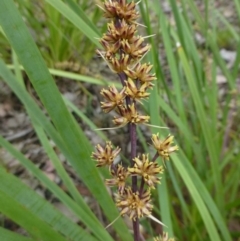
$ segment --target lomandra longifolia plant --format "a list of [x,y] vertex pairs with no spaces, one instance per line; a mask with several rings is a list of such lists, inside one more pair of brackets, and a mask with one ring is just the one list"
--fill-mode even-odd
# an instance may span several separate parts
[[[117,191],[115,198],[116,205],[120,210],[120,215],[127,215],[133,222],[134,241],[140,241],[139,224],[139,219],[143,217],[148,217],[162,224],[162,223],[152,216],[152,212],[153,206],[151,202],[151,191],[160,180],[159,174],[163,174],[165,168],[155,161],[160,156],[164,161],[169,159],[169,155],[179,148],[176,146],[172,146],[174,136],[168,135],[165,140],[160,140],[159,134],[152,134],[152,143],[157,152],[151,160],[148,154],[144,153],[137,156],[137,141],[136,126],[142,124],[149,122],[150,117],[139,112],[138,110],[141,105],[141,101],[148,98],[150,94],[146,91],[154,87],[153,81],[157,78],[151,71],[153,66],[149,63],[142,63],[142,59],[146,55],[150,48],[149,44],[144,43],[144,37],[137,35],[137,29],[140,25],[137,22],[139,15],[134,2],[127,3],[127,0],[110,0],[105,2],[100,7],[104,12],[104,17],[109,20],[107,31],[100,40],[103,50],[98,52],[101,57],[105,60],[112,71],[117,74],[122,84],[122,89],[118,90],[115,86],[111,86],[107,89],[102,89],[101,94],[106,101],[101,102],[101,107],[104,112],[116,111],[117,115],[113,118],[113,122],[116,127],[123,127],[127,125],[130,133],[131,153],[129,157],[129,167],[123,166],[121,162],[117,163],[114,160],[121,150],[119,147],[114,148],[110,141],[106,142],[106,146],[96,145],[96,152],[92,154],[92,158],[96,160],[98,167],[108,166],[112,178],[106,180],[106,185],[111,186],[117,186]],[[127,185],[129,177],[131,180],[131,186]],[[161,240],[169,240],[165,238]],[[160,238],[155,239],[160,241]]]

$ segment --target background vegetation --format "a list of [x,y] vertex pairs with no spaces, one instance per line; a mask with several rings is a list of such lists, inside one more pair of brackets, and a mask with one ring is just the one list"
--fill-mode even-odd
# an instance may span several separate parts
[[[0,211],[3,215],[1,219],[3,224],[0,233],[1,240],[16,240],[21,241],[40,240],[49,241],[84,240],[89,241],[132,240],[132,235],[124,220],[120,219],[114,223],[110,234],[104,227],[118,216],[118,212],[104,184],[102,177],[107,175],[103,170],[101,174],[90,157],[93,148],[84,131],[87,125],[98,138],[106,139],[106,132],[96,131],[96,123],[89,113],[94,96],[91,92],[92,85],[104,86],[118,80],[114,76],[108,79],[102,76],[97,72],[87,71],[92,62],[97,62],[96,66],[101,65],[98,59],[94,58],[96,47],[100,48],[97,39],[106,28],[101,11],[92,1],[56,0],[26,1],[1,0],[0,5],[0,19],[1,31],[0,44],[1,50],[0,71],[1,81],[5,82],[23,105],[30,118],[37,137],[65,186],[65,191],[46,176],[42,170],[19,151],[4,137],[0,135],[0,145],[10,153],[47,189],[77,217],[78,224],[67,217],[35,192],[7,170],[7,164],[0,165]],[[200,3],[190,0],[177,1],[173,0],[165,1],[171,10],[165,8],[156,0],[142,0],[139,4],[143,27],[141,31],[154,36],[149,38],[152,48],[147,57],[154,65],[158,80],[149,100],[144,106],[154,125],[169,126],[181,150],[167,164],[167,171],[154,195],[155,205],[154,215],[160,218],[169,227],[163,229],[179,240],[199,240],[224,241],[237,240],[240,236],[240,204],[239,175],[240,171],[239,152],[239,100],[240,82],[239,78],[240,46],[239,27],[240,21],[240,4],[238,0],[232,0],[235,25],[229,21],[215,6],[216,1],[205,0]],[[100,221],[88,206],[59,158],[59,153],[63,154],[74,170],[75,175],[84,183],[101,208],[104,220]],[[74,81],[81,82],[82,95],[78,97],[83,99],[87,96],[89,106],[79,108],[61,94],[58,88],[60,80],[66,80],[70,83]],[[149,241],[162,230],[155,224],[143,219],[143,235]],[[9,219],[27,231],[25,237],[7,228],[4,224],[5,219]],[[147,129],[138,129],[139,142],[144,150],[149,147]],[[224,48],[234,51],[236,55],[231,64],[224,60],[220,51]],[[34,95],[29,94],[28,82],[34,90]],[[166,135],[170,130],[161,132]],[[57,85],[53,78],[58,80]],[[54,149],[51,141],[55,143]]]

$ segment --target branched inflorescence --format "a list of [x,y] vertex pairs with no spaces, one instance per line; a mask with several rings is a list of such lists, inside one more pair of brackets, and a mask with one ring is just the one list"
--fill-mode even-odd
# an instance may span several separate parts
[[[118,75],[122,84],[122,89],[118,90],[115,86],[109,86],[108,89],[102,89],[101,94],[105,100],[101,104],[102,109],[105,113],[116,111],[117,115],[113,119],[114,126],[121,127],[127,125],[130,131],[131,147],[130,166],[126,167],[114,162],[114,160],[121,150],[118,147],[114,149],[111,142],[107,142],[105,146],[97,145],[96,152],[92,154],[92,158],[97,160],[97,167],[108,166],[112,178],[105,181],[108,186],[116,186],[118,190],[115,201],[120,210],[120,214],[129,216],[136,223],[140,217],[150,217],[153,207],[151,203],[151,191],[160,180],[159,174],[163,174],[164,168],[155,161],[159,155],[164,161],[169,159],[169,155],[178,149],[177,146],[173,146],[173,136],[169,135],[165,140],[160,140],[158,134],[152,135],[152,140],[153,146],[156,150],[156,155],[151,161],[148,154],[137,155],[136,150],[136,125],[149,122],[150,117],[146,115],[141,114],[137,109],[140,104],[142,99],[148,98],[150,94],[147,91],[154,86],[153,82],[156,78],[152,71],[153,66],[149,63],[141,63],[142,59],[150,49],[150,45],[145,43],[142,36],[137,35],[137,28],[139,25],[136,21],[139,16],[134,2],[129,3],[125,0],[108,0],[99,8],[103,9],[105,18],[109,19],[107,31],[100,40],[103,50],[98,52],[100,56],[104,59],[112,71]],[[132,177],[132,186],[129,186],[128,178]],[[138,176],[141,180],[141,184],[137,185]]]

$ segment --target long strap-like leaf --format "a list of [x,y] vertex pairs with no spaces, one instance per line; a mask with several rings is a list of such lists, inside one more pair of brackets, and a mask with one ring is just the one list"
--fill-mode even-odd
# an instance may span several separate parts
[[[37,219],[41,220],[50,226],[57,232],[61,233],[69,239],[73,241],[91,241],[97,241],[92,237],[85,231],[79,226],[67,218],[59,211],[48,202],[41,197],[28,187],[18,180],[18,178],[9,173],[0,166],[0,176],[1,180],[0,185],[0,192],[2,192],[8,196],[20,205],[21,205]],[[17,213],[13,213],[12,219],[15,220]],[[33,224],[31,223],[27,224],[30,228]],[[37,228],[42,229],[42,227],[40,226]],[[24,219],[25,215],[21,218]],[[44,229],[41,231],[44,232]]]
[[[118,216],[118,212],[104,185],[103,181],[100,177],[94,163],[90,160],[91,150],[92,148],[84,133],[77,125],[68,111],[52,78],[29,32],[12,0],[4,0],[0,2],[0,23],[9,41],[16,53],[35,89],[60,135],[63,140],[69,156],[69,161],[92,193],[101,206],[109,220],[113,220]],[[131,240],[132,238],[127,228],[122,219],[119,219],[113,226],[122,240]]]
[[35,240],[25,237],[24,237],[18,234],[8,230],[1,227],[0,228],[0,233],[1,241],[11,241],[9,240],[14,241],[33,241]]

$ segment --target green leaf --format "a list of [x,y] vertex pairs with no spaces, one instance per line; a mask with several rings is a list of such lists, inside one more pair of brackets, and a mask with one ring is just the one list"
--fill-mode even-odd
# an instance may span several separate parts
[[[82,240],[86,240],[86,241],[90,240],[94,241],[95,239],[91,236],[79,226],[67,218],[48,202],[41,197],[35,192],[25,185],[17,178],[11,174],[7,173],[7,171],[0,167],[0,174],[1,178],[0,187],[0,191],[9,196],[9,199],[13,200],[30,212],[37,217],[36,218],[41,220],[46,223],[56,231],[61,233],[69,239],[75,241]],[[25,219],[26,215],[22,215],[22,219]],[[15,220],[14,217],[11,219]]]
[[206,120],[207,120],[205,111],[201,99],[196,82],[194,80],[194,76],[192,73],[192,69],[188,61],[185,53],[183,48],[182,47],[178,47],[178,53],[181,60],[186,77],[195,107],[202,130],[208,150],[212,167],[212,172],[215,186],[216,190],[216,196],[217,202],[220,208],[223,208],[222,182],[220,172],[219,165],[219,161],[218,154],[214,145],[214,139],[212,135],[211,134],[211,128],[209,128],[209,125]]
[[1,191],[0,192],[0,212],[1,212],[8,217],[21,226],[27,230],[36,241],[40,240],[49,241],[55,240],[62,241],[68,241],[48,225],[42,221],[35,215],[28,210],[26,209],[24,205],[21,205],[7,195]]
[[[108,193],[103,181],[100,176],[95,166],[94,162],[90,160],[90,157],[92,148],[87,138],[68,111],[58,90],[51,76],[48,71],[44,62],[28,30],[27,29],[12,0],[4,0],[0,2],[0,22],[9,41],[16,53],[20,62],[23,66],[37,93],[46,109],[64,144],[64,154],[67,155],[69,161],[101,206],[107,218],[111,221],[115,219],[120,214]],[[113,225],[119,236],[124,240],[131,240],[132,238],[126,226],[120,217]]]
[[80,6],[80,5],[75,2],[72,0],[65,0],[73,11],[89,26],[89,28],[93,29],[97,35],[98,36],[100,36],[100,34],[99,30],[96,25],[95,26],[91,20],[90,22],[90,20],[87,15],[86,15],[84,11]]
[[21,235],[8,230],[1,227],[0,228],[0,233],[1,241],[33,241],[35,240],[25,237],[24,237]]
[[8,217],[21,226],[26,229],[29,233],[36,241],[39,240],[50,241],[54,240],[63,241],[68,241],[63,236],[58,233],[47,224],[41,220],[35,215],[31,212],[23,205],[22,205],[17,202],[12,198],[1,190],[0,191],[0,212],[1,212]]
[[71,22],[82,32],[95,44],[97,45],[95,46],[101,47],[101,46],[96,38],[99,37],[99,32],[96,32],[95,30],[89,22],[90,21],[86,21],[86,16],[81,14],[80,16],[77,15],[75,11],[74,11],[67,5],[61,1],[57,0],[44,0],[47,2],[64,16]]
[[[208,192],[202,183],[198,176],[196,172],[191,165],[184,155],[180,155],[178,152],[178,155],[173,155],[172,158],[174,164],[182,178],[188,189],[194,201],[205,224],[205,226],[212,241],[221,240],[217,230],[210,214],[210,211],[213,216],[215,221],[218,225],[219,231],[220,229],[225,240],[232,241],[226,226],[220,213]],[[203,198],[206,204],[203,203]],[[206,207],[207,204],[208,210]]]
[[0,145],[2,146],[6,149],[29,171],[37,178],[38,178],[43,185],[47,188],[64,204],[90,229],[100,240],[112,240],[110,236],[97,219],[93,219],[91,214],[89,214],[88,209],[89,208],[85,208],[86,204],[82,204],[81,206],[75,202],[60,188],[54,183],[49,180],[44,173],[41,172],[32,162],[27,159],[9,143],[0,136]]

